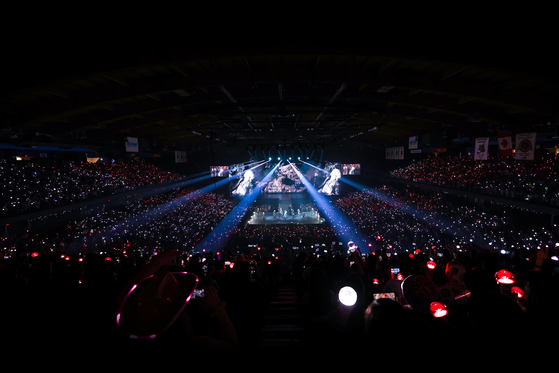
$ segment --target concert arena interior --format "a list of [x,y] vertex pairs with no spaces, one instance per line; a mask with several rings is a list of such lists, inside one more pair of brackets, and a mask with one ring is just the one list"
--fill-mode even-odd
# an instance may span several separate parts
[[[530,348],[550,347],[545,338],[557,335],[559,216],[559,84],[556,64],[549,60],[542,37],[521,43],[516,32],[488,36],[459,32],[452,41],[444,41],[439,33],[424,35],[411,29],[404,39],[381,37],[366,27],[300,33],[288,27],[226,27],[219,23],[180,35],[160,35],[137,26],[120,33],[109,26],[97,30],[75,22],[68,28],[62,20],[25,39],[25,49],[14,38],[2,46],[10,60],[3,70],[0,101],[0,248],[2,351],[58,355],[93,353],[114,358],[116,351],[152,355],[187,350],[191,356],[293,356],[300,353],[329,360],[328,354],[386,357],[397,365],[401,351],[429,350],[428,365],[434,368],[442,350],[472,357],[482,353],[508,362],[525,355]],[[77,43],[60,36],[72,30],[82,37]]]

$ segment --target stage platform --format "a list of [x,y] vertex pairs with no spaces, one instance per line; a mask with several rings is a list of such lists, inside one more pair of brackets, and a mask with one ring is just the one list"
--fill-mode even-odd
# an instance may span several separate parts
[[311,224],[315,225],[324,223],[324,219],[316,212],[301,212],[298,214],[289,215],[291,214],[282,214],[276,213],[275,215],[271,212],[262,212],[254,213],[248,222],[249,225],[272,225],[270,224],[278,225],[301,224]]

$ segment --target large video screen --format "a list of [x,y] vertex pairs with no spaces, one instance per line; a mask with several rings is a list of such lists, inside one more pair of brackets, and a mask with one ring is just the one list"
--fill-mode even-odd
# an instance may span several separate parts
[[[305,186],[297,175],[291,164],[284,164],[282,163],[276,170],[262,190],[263,193],[299,193],[305,191]],[[293,167],[297,167],[294,163]]]
[[236,165],[232,165],[229,169],[229,177],[231,178],[231,182],[229,183],[230,189],[230,195],[235,196],[243,197],[251,193],[257,183],[262,178],[258,176],[258,171],[260,168],[251,169],[251,168],[242,164],[238,164]]
[[342,166],[340,163],[330,162],[326,161],[322,171],[318,171],[315,175],[316,180],[312,182],[317,188],[319,193],[327,195],[340,195],[340,179],[342,175]]
[[[243,197],[251,193],[254,188],[261,183],[266,176],[275,165],[269,162],[261,166],[254,168],[242,165],[230,166],[230,172],[231,182],[229,183],[231,196]],[[275,170],[262,187],[261,193],[298,193],[303,192],[307,189],[297,175],[291,164],[282,162]],[[297,164],[292,165],[305,174]]]
[[229,166],[210,166],[210,172],[212,177],[228,177],[229,175]]
[[352,175],[360,175],[360,164],[342,164],[342,174],[343,176]]
[[[324,165],[320,164],[316,167],[303,163],[281,163],[270,177],[261,190],[262,193],[300,193],[306,190],[305,186],[298,176],[293,167],[296,167],[307,180],[317,189],[319,193],[327,195],[340,195],[340,179],[342,175],[342,164],[333,162],[326,161]],[[229,167],[229,174],[231,179],[230,186],[230,192],[231,196],[243,197],[251,193],[257,185],[259,185],[270,170],[275,164],[266,163],[268,164],[254,168],[240,164]]]

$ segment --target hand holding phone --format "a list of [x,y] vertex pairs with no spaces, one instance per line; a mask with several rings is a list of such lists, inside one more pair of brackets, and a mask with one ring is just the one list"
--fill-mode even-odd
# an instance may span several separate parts
[[220,299],[217,293],[217,289],[209,284],[208,286],[204,286],[204,298],[200,298],[207,312],[208,312],[212,315],[215,315],[222,310],[226,303]]

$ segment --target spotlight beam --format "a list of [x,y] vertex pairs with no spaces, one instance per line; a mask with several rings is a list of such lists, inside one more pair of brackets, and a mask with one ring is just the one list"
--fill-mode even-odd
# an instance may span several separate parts
[[327,171],[308,162],[302,161],[302,163],[304,163],[324,173],[328,173]]
[[[320,194],[317,190],[299,170],[293,163],[289,162],[297,175],[305,186],[323,216],[333,229],[338,237],[343,241],[348,242],[352,241],[357,246],[361,249],[364,249],[368,243],[372,243],[376,245],[372,240],[361,232],[349,218],[335,207],[324,195]],[[309,164],[307,162],[302,163]]]
[[403,212],[412,217],[427,224],[432,228],[442,233],[445,231],[452,234],[463,241],[470,238],[472,234],[468,234],[454,228],[454,222],[440,215],[435,217],[415,207],[409,205],[368,187],[342,176],[340,181],[355,188],[356,189],[369,194],[375,198],[398,209]]
[[[158,206],[152,209],[127,218],[116,224],[107,228],[102,232],[102,236],[106,236],[110,237],[117,236],[121,237],[154,220],[165,216],[178,207],[210,192],[215,188],[213,183],[194,191]],[[184,187],[188,185],[193,184],[211,178],[211,176],[208,171],[208,175],[203,176],[181,182],[173,185],[173,188],[164,188],[167,190],[155,190],[142,196],[145,198],[152,195],[159,194],[171,189]],[[246,170],[243,172],[217,182],[216,185],[221,186],[242,175]],[[260,162],[250,169],[253,169],[261,166],[267,162]]]
[[[134,190],[114,195],[99,198],[78,204],[76,206],[97,205],[104,205],[106,210],[113,209],[119,206],[122,199],[131,198],[146,198],[167,192],[177,188],[180,188],[200,182],[211,178],[211,171],[205,171],[198,173],[181,178],[182,179],[157,184],[153,184],[138,188]],[[253,164],[255,162],[249,161],[243,163],[249,163]]]
[[203,239],[195,249],[196,252],[220,251],[225,247],[231,238],[234,230],[240,223],[248,211],[250,207],[255,201],[262,189],[266,184],[282,162],[278,162],[266,175],[250,194],[244,197],[236,207],[206,236]]

